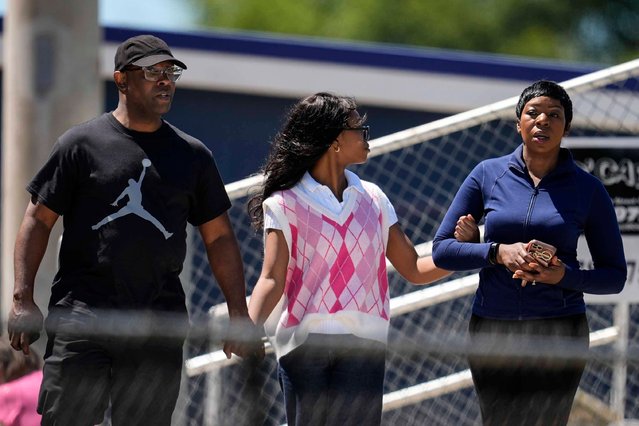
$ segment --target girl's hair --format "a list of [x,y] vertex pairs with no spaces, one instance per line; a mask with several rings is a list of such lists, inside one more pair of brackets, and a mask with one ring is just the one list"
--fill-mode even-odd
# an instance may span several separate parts
[[[349,127],[348,120],[352,111],[356,109],[357,105],[354,99],[323,92],[320,92],[299,101],[290,109],[282,127],[275,137],[266,162],[259,172],[264,175],[264,181],[257,191],[250,199],[248,203],[248,212],[255,230],[260,230],[263,226],[263,201],[275,192],[293,187],[330,147],[342,130]],[[361,125],[366,117],[362,117],[359,123],[355,123],[354,127]]]
[[521,118],[522,111],[527,102],[534,98],[543,96],[559,100],[564,110],[565,119],[566,119],[565,127],[566,131],[570,126],[573,116],[573,109],[571,100],[565,89],[558,84],[554,82],[546,80],[539,80],[523,90],[520,96],[516,109],[516,116],[518,120]]

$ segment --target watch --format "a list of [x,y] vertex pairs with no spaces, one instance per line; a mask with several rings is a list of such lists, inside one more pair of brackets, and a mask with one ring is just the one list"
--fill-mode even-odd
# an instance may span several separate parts
[[488,260],[491,265],[497,265],[497,256],[499,248],[500,243],[491,243],[489,250]]

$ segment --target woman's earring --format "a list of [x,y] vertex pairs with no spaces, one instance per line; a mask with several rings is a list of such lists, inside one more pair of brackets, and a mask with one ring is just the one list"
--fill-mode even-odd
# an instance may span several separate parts
[[341,151],[339,150],[341,149],[339,145],[338,144],[336,148],[334,148],[334,150],[336,153]]

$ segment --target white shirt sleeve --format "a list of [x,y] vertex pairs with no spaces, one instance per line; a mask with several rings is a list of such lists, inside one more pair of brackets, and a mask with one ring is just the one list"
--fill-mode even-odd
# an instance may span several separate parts
[[386,249],[388,242],[389,230],[391,226],[398,222],[397,215],[392,204],[384,192],[378,187],[377,189],[378,193],[379,205],[381,211],[382,219],[382,226],[384,246]]
[[263,202],[264,226],[263,239],[264,237],[264,242],[269,229],[274,229],[281,230],[283,233],[289,248],[291,247],[292,239],[291,231],[285,216],[281,210],[276,197],[275,195],[268,198]]
[[380,199],[380,207],[382,211],[382,219],[387,223],[383,223],[385,230],[389,228],[393,225],[398,222],[398,218],[392,204],[385,194],[382,191]]
[[263,227],[265,231],[269,229],[276,229],[281,230],[282,226],[279,221],[277,217],[268,203],[264,203],[263,206],[264,223],[264,227]]

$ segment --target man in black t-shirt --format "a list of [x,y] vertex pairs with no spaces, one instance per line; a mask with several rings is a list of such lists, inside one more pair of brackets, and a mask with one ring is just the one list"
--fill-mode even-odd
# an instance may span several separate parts
[[[226,298],[232,323],[248,321],[242,260],[227,214],[230,202],[210,151],[199,141],[161,119],[169,111],[177,81],[186,65],[174,57],[165,42],[149,34],[126,39],[116,50],[114,78],[120,95],[117,109],[68,130],[57,140],[50,158],[26,188],[32,196],[16,239],[14,298],[8,326],[12,347],[26,353],[42,327],[43,317],[33,299],[34,279],[51,231],[60,215],[64,226],[58,270],[53,281],[47,326],[48,339],[39,407],[45,425],[92,425],[100,423],[110,400],[113,425],[169,425],[179,388],[182,363],[182,339],[118,335],[121,328],[141,319],[157,325],[174,325],[186,317],[185,297],[179,278],[186,252],[186,222],[199,228],[212,270]],[[250,355],[257,346],[228,340],[224,347],[225,354]],[[131,319],[122,323],[122,314]]]

